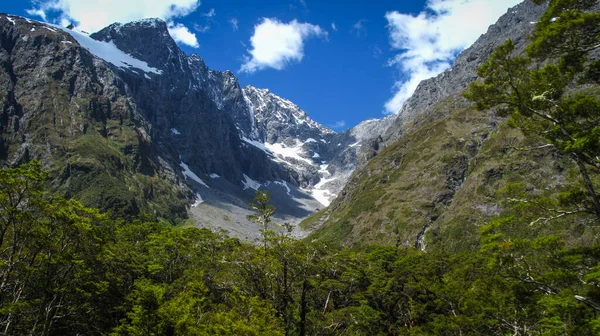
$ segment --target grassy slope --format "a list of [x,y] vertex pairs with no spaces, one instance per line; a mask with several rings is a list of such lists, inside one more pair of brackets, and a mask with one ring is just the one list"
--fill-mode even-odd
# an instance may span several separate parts
[[[454,250],[473,248],[478,240],[478,229],[499,214],[505,215],[511,210],[506,207],[506,195],[501,192],[510,184],[520,184],[532,195],[543,195],[559,191],[578,179],[571,161],[548,148],[529,150],[519,150],[538,146],[544,142],[535,136],[527,136],[491,114],[477,111],[467,103],[453,99],[448,99],[434,107],[428,115],[420,117],[410,125],[406,125],[401,139],[381,152],[364,169],[356,172],[340,196],[330,207],[328,220],[309,237],[355,245],[374,243],[396,246],[418,246],[418,239],[424,232],[427,248]],[[538,231],[560,231],[580,240],[583,233],[570,230],[566,221],[552,228],[538,227]]]

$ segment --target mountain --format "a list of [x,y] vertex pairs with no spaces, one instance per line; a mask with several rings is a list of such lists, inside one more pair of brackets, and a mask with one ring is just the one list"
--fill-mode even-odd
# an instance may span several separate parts
[[[476,76],[476,68],[490,55],[495,46],[511,37],[522,52],[533,24],[545,9],[526,2],[510,10],[472,46],[460,54],[452,68],[434,78],[422,82],[398,114],[381,119],[368,120],[345,132],[336,133],[311,119],[299,106],[263,88],[241,87],[234,73],[210,70],[199,55],[187,55],[178,48],[162,19],[147,19],[123,24],[115,23],[91,35],[14,16],[0,15],[2,73],[0,81],[7,93],[1,102],[0,164],[11,166],[38,158],[51,173],[54,188],[89,205],[130,217],[142,213],[177,224],[191,218],[196,226],[227,230],[233,235],[252,241],[259,237],[259,227],[246,219],[255,190],[268,190],[277,209],[276,223],[290,222],[297,228],[293,234],[301,238],[319,226],[316,237],[353,243],[358,241],[425,247],[425,233],[432,237],[452,228],[456,218],[450,213],[464,213],[466,208],[482,210],[460,218],[472,222],[487,219],[501,209],[493,195],[467,201],[459,208],[461,192],[474,176],[474,162],[485,162],[479,157],[502,128],[503,121],[492,114],[482,116],[460,94]],[[315,212],[305,223],[302,230],[295,225]]]
[[135,216],[142,212],[176,224],[191,216],[199,226],[228,229],[231,234],[250,240],[258,238],[258,227],[245,219],[250,212],[248,205],[256,189],[270,190],[278,212],[278,221],[295,224],[313,212],[328,205],[337,195],[355,169],[363,165],[378,151],[381,140],[371,141],[372,135],[383,134],[392,123],[392,118],[367,121],[348,131],[338,134],[314,121],[295,104],[266,90],[250,86],[242,88],[232,71],[219,72],[209,69],[198,55],[185,55],[169,35],[166,23],[158,19],[146,19],[125,24],[115,23],[93,34],[68,29],[14,16],[3,14],[0,18],[1,62],[0,83],[7,93],[0,102],[2,109],[0,132],[0,165],[12,166],[34,159],[40,160],[51,173],[54,188],[68,197],[74,197],[89,205],[124,216]]
[[[480,112],[460,94],[475,79],[478,66],[487,59],[495,47],[510,38],[515,42],[517,53],[522,53],[527,43],[527,37],[546,8],[526,1],[510,10],[469,48],[461,53],[452,68],[434,78],[422,82],[412,97],[408,100],[381,139],[380,151],[364,168],[356,170],[338,197],[329,208],[308,218],[301,226],[318,229],[310,237],[350,245],[381,244],[402,247],[428,248],[454,251],[474,248],[479,237],[478,228],[488,223],[496,216],[508,210],[506,191],[511,185],[520,184],[532,195],[557,194],[574,183],[573,164],[571,160],[544,144],[543,140],[531,135],[525,136],[492,111]],[[584,240],[583,230],[564,230],[570,240]],[[540,227],[538,234],[552,233],[550,227]],[[598,95],[594,88],[588,88],[587,94]],[[519,150],[519,148],[539,148],[535,150]]]

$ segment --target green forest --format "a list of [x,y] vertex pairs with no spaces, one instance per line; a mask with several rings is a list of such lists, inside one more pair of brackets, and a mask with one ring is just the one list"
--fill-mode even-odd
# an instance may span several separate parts
[[[5,335],[66,335],[89,334],[134,335],[499,335],[517,334],[562,335],[593,335],[600,332],[600,246],[568,248],[558,235],[525,239],[511,237],[509,229],[515,218],[500,218],[483,229],[479,251],[452,254],[379,246],[356,249],[325,245],[316,241],[301,241],[263,229],[263,241],[259,247],[204,229],[174,227],[142,219],[124,221],[85,207],[75,200],[65,200],[43,191],[45,175],[37,162],[18,167],[0,172],[1,242],[0,324]],[[265,194],[260,194],[256,201],[258,211],[255,219],[268,227],[271,210]]]
[[[477,245],[463,250],[401,248],[379,245],[341,246],[313,235],[301,241],[290,237],[286,230],[277,233],[272,217],[277,210],[269,204],[269,194],[259,191],[251,207],[256,213],[248,218],[263,232],[259,244],[250,244],[221,232],[185,226],[172,226],[145,215],[123,216],[86,207],[74,199],[64,199],[50,188],[49,174],[35,161],[0,170],[0,335],[596,335],[600,334],[600,200],[600,101],[597,88],[600,83],[600,63],[595,56],[600,48],[600,13],[593,10],[597,0],[551,0],[544,16],[538,21],[525,56],[516,54],[511,40],[500,46],[479,69],[479,79],[471,84],[464,94],[481,111],[493,110],[526,135],[544,138],[543,148],[553,147],[558,154],[574,163],[573,184],[558,193],[532,194],[519,183],[510,184],[500,192],[506,201],[501,214],[479,229]],[[579,230],[579,242],[568,233]],[[516,148],[534,153],[537,148]]]

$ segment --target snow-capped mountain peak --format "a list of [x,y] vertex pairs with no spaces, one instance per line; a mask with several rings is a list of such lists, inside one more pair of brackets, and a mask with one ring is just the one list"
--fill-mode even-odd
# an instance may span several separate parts
[[248,100],[252,103],[256,120],[266,125],[267,134],[267,138],[272,139],[275,134],[271,134],[268,129],[280,130],[282,125],[298,127],[298,135],[302,136],[304,132],[309,136],[318,136],[322,134],[332,134],[336,132],[312,120],[300,107],[288,100],[280,97],[272,93],[267,89],[260,89],[250,85],[242,89]]

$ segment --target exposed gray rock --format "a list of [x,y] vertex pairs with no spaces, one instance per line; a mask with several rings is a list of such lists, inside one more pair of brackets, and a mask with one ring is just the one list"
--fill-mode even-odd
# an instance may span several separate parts
[[402,125],[417,116],[428,113],[428,109],[447,97],[454,97],[461,99],[460,95],[469,84],[477,78],[477,69],[493,52],[495,48],[509,39],[515,43],[515,51],[519,53],[523,52],[528,42],[527,37],[533,30],[537,21],[546,10],[547,5],[536,5],[527,0],[509,10],[494,24],[489,27],[486,33],[481,36],[473,45],[459,54],[452,67],[439,75],[421,82],[414,93],[405,103],[397,115],[395,123],[383,137],[386,143],[390,143],[397,139],[402,134]]
[[[165,22],[158,19],[147,19],[124,24],[115,23],[90,36],[93,40],[110,43],[133,59],[134,64],[120,64],[102,58],[78,44],[83,35],[61,28],[21,18],[0,15],[0,67],[0,84],[6,93],[0,99],[0,163],[12,165],[37,157],[50,167],[56,159],[60,141],[42,131],[48,125],[61,125],[60,137],[81,137],[94,119],[104,128],[98,131],[104,137],[121,141],[113,126],[115,121],[134,130],[136,142],[121,149],[124,154],[132,157],[134,173],[149,177],[157,176],[175,186],[193,202],[202,197],[217,207],[229,202],[243,209],[255,187],[270,188],[274,185],[293,186],[297,197],[313,197],[324,205],[335,198],[353,172],[361,167],[383,147],[401,135],[403,125],[416,115],[425,114],[436,103],[450,96],[457,96],[475,77],[476,69],[491,53],[495,47],[510,37],[521,51],[526,44],[525,37],[545,8],[526,2],[510,10],[471,47],[460,54],[452,69],[422,83],[397,115],[375,120],[368,120],[349,130],[338,134],[312,120],[300,107],[266,90],[249,86],[242,89],[231,71],[220,72],[209,69],[200,56],[183,54],[169,34]],[[281,208],[295,216],[321,206],[315,202],[285,201],[287,192],[277,199]],[[54,88],[61,88],[68,93],[56,98]],[[115,162],[117,169],[129,169],[124,162]],[[209,176],[219,176],[223,184]]]
[[[371,121],[362,124],[353,130],[338,134],[314,121],[296,105],[266,90],[253,87],[241,88],[235,75],[229,71],[221,72],[210,70],[198,55],[185,55],[171,38],[164,22],[157,19],[142,20],[124,24],[115,23],[96,33],[89,35],[17,17],[0,16],[2,43],[0,58],[6,77],[0,79],[8,94],[1,99],[2,111],[0,129],[0,159],[3,164],[13,165],[34,158],[40,159],[48,168],[60,160],[56,153],[61,144],[54,136],[31,137],[39,127],[47,127],[39,119],[55,118],[54,123],[67,123],[66,132],[76,141],[84,135],[92,120],[97,120],[102,127],[99,134],[120,144],[122,140],[114,130],[115,123],[135,131],[135,145],[129,143],[121,149],[123,155],[133,158],[133,168],[122,162],[116,162],[116,175],[140,174],[149,178],[155,176],[177,186],[182,196],[189,197],[189,204],[205,201],[200,209],[231,206],[244,210],[257,187],[277,191],[282,186],[294,192],[278,193],[277,204],[287,221],[296,222],[332,199],[354,169],[359,158],[368,156],[359,153],[368,135],[379,132]],[[46,93],[54,86],[67,87],[67,95],[53,96]],[[111,48],[111,52],[129,59],[128,64],[96,49]],[[70,111],[68,122],[60,112],[65,109]],[[67,173],[63,178],[66,186],[72,181]],[[193,212],[195,217],[202,216],[196,208]],[[89,106],[77,106],[84,100]],[[47,106],[49,98],[55,105]],[[83,170],[78,176],[85,179]]]

